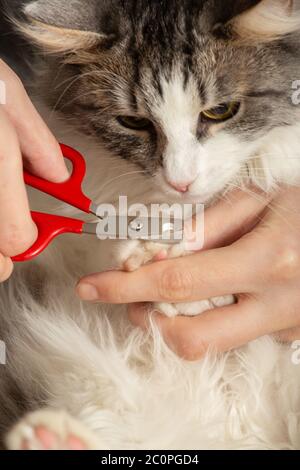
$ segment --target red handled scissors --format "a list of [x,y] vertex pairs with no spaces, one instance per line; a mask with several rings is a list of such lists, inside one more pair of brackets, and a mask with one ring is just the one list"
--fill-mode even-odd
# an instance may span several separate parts
[[[100,215],[102,209],[83,193],[82,184],[86,174],[86,166],[84,158],[79,152],[68,146],[61,144],[62,154],[74,165],[70,179],[62,183],[53,183],[24,171],[24,180],[27,185],[39,190],[86,213],[95,215],[98,219],[99,223],[87,223],[81,220],[43,213],[37,212],[32,212],[32,217],[38,229],[38,238],[34,245],[24,253],[13,258],[13,261],[18,262],[28,261],[36,257],[45,250],[52,241],[58,236],[65,233],[84,234],[91,234],[102,240],[107,239],[136,239],[153,241],[170,244],[177,243],[183,239],[183,221],[180,219],[160,217],[155,218],[139,217]],[[108,227],[115,227],[111,232]]]

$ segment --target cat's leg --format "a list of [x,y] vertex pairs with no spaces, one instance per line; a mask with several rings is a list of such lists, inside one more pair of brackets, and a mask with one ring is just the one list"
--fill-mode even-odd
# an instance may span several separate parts
[[93,433],[79,421],[70,416],[67,412],[48,409],[43,409],[27,415],[16,425],[8,435],[6,439],[7,449],[12,450],[104,450],[104,448]]

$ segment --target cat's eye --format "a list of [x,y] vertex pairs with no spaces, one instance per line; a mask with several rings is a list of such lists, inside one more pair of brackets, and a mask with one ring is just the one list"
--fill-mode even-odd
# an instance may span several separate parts
[[239,102],[232,101],[234,102],[224,103],[223,103],[215,107],[208,110],[202,111],[201,116],[202,120],[213,122],[223,122],[230,119],[236,115],[239,110],[240,106]]
[[140,118],[132,116],[118,116],[117,121],[124,127],[132,130],[141,131],[146,131],[150,129],[153,126],[151,121],[145,118]]

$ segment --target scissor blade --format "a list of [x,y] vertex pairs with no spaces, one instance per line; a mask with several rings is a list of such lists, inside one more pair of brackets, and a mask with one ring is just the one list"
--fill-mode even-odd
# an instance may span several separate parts
[[152,218],[140,217],[133,219],[129,222],[128,229],[129,238],[131,239],[157,242],[169,244],[173,244],[178,243],[183,240],[183,228],[184,220],[172,217],[161,216]]
[[88,233],[96,235],[101,240],[136,240],[151,241],[166,244],[176,244],[183,240],[184,232],[184,221],[181,219],[163,216],[150,218],[146,217],[134,217],[118,216],[116,217],[108,217],[93,224],[86,223],[83,228],[84,233]]

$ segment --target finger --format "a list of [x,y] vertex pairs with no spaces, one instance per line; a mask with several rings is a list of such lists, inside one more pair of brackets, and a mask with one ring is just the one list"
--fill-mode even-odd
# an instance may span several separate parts
[[[171,319],[155,312],[153,319],[157,324],[168,346],[178,355],[186,360],[193,361],[200,359],[203,355],[209,351],[214,352],[225,352],[242,346],[253,340],[272,332],[272,325],[268,320],[264,322],[264,306],[253,299],[247,299],[239,302],[238,304],[228,307],[221,308],[206,312],[196,317],[187,317],[179,316]],[[145,306],[141,309],[141,305],[130,306],[129,317],[133,324],[146,330],[149,326],[149,307]]]
[[6,64],[0,60],[0,79],[6,84],[6,102],[3,107],[8,116],[15,128],[19,138],[21,151],[27,161],[28,169],[32,171],[39,176],[55,182],[60,182],[66,180],[69,176],[60,147],[58,143],[38,113],[28,96],[20,80]]
[[26,191],[23,179],[22,163],[18,140],[14,130],[2,109],[0,107],[0,207],[0,252],[6,256],[10,257],[21,253],[33,244],[36,238],[36,234],[37,230],[31,219]]
[[145,266],[139,270],[131,273],[117,272],[109,272],[91,275],[80,281],[76,290],[83,300],[92,301],[99,301],[117,304],[121,303],[152,302],[191,302],[224,295],[254,292],[261,287],[262,280],[269,267],[272,250],[270,245],[266,242],[265,237],[256,237],[251,234],[233,245],[228,247],[199,253],[186,257]]
[[[204,218],[204,250],[225,246],[230,244],[237,240],[254,228],[256,224],[260,221],[262,214],[275,195],[267,194],[257,189],[245,188],[245,190],[238,190],[230,193],[217,204],[206,211]],[[194,221],[192,233],[196,233],[196,218]],[[193,236],[190,241],[193,242]]]
[[5,281],[11,276],[13,269],[13,264],[10,258],[6,258],[2,255],[0,253],[0,283]]

